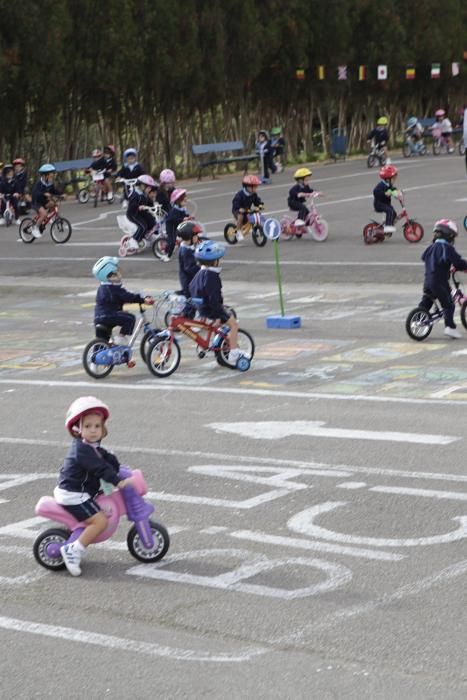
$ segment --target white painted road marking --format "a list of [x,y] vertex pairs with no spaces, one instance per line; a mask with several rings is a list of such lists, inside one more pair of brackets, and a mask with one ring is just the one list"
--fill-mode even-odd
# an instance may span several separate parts
[[221,423],[213,423],[206,425],[218,432],[225,432],[254,439],[275,440],[280,440],[286,437],[299,435],[313,437],[344,439],[353,439],[410,443],[436,445],[445,445],[458,441],[460,437],[441,435],[417,433],[407,433],[388,431],[359,430],[338,428],[326,428],[323,421],[280,421],[260,422]]

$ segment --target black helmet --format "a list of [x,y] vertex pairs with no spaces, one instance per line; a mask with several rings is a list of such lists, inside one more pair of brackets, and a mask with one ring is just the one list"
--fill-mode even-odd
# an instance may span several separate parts
[[197,222],[193,221],[184,221],[178,225],[177,230],[177,234],[182,240],[187,241],[191,241],[195,235],[202,233],[202,228]]

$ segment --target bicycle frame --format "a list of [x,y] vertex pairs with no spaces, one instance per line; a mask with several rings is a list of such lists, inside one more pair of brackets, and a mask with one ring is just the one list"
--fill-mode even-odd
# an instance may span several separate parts
[[[170,342],[172,342],[174,337],[174,332],[180,332],[190,339],[201,349],[198,354],[202,353],[201,358],[206,352],[216,349],[212,342],[215,336],[219,334],[219,342],[216,342],[216,346],[220,347],[221,341],[229,334],[222,331],[223,324],[215,324],[214,321],[196,320],[183,315],[171,315],[169,324],[167,330],[170,335]],[[200,333],[206,331],[205,337]],[[192,330],[195,328],[199,330]]]

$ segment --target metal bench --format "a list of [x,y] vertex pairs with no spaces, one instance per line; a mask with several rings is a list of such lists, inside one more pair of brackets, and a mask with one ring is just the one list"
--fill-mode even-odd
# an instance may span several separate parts
[[245,147],[243,141],[232,141],[228,142],[222,142],[206,144],[192,145],[192,151],[193,155],[199,158],[198,167],[198,180],[201,180],[203,168],[211,168],[212,177],[215,178],[215,166],[233,163],[241,162],[245,163],[244,172],[247,172],[250,161],[258,161],[258,153],[244,153],[241,155],[229,155],[240,151],[244,151]]
[[57,173],[61,174],[63,173],[70,172],[70,176],[68,180],[61,179],[61,185],[64,187],[75,184],[87,179],[86,175],[79,175],[78,173],[90,167],[93,159],[89,157],[90,158],[54,162]]

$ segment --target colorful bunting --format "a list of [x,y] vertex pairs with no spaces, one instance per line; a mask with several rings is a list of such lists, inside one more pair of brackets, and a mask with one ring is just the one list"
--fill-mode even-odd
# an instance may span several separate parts
[[325,66],[323,65],[318,65],[317,70],[317,74],[318,80],[324,80],[325,76]]
[[366,80],[367,76],[367,69],[366,65],[360,65],[358,71],[358,79],[359,81],[363,81]]
[[297,68],[296,71],[296,79],[300,81],[303,81],[305,78],[305,70],[302,68]]
[[416,74],[416,70],[415,67],[411,66],[408,66],[406,69],[406,78],[407,80],[411,80],[415,79]]
[[337,71],[338,69],[338,80],[347,80],[347,66],[345,65],[339,65]]
[[382,64],[384,65],[378,65],[377,70],[377,79],[380,80],[386,80],[388,76],[387,65]]
[[454,76],[454,77],[459,75],[460,71],[460,65],[458,62],[454,62],[451,64],[452,76]]
[[436,79],[440,77],[440,67],[441,69],[440,63],[432,63],[431,68],[431,77],[432,79]]

